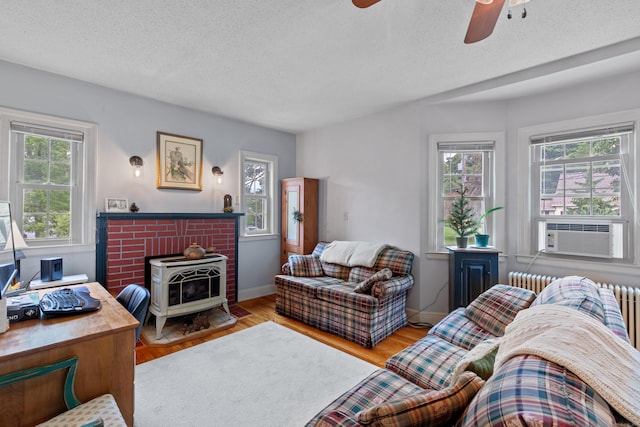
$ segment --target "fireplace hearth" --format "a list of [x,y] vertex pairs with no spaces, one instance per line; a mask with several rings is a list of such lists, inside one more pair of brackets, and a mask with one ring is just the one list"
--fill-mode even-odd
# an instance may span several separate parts
[[227,257],[220,254],[213,254],[197,260],[191,260],[182,256],[157,258],[150,259],[151,271],[150,289],[151,297],[149,312],[156,316],[156,339],[160,339],[167,318],[190,314],[222,306],[227,315],[231,317],[226,296],[226,267]]

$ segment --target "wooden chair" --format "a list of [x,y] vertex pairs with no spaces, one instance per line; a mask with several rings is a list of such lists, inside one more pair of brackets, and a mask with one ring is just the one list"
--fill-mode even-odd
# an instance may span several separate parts
[[74,393],[74,381],[78,360],[77,356],[48,365],[31,368],[0,376],[0,387],[48,374],[58,370],[68,368],[65,380],[63,394],[67,411],[39,425],[50,427],[73,427],[126,426],[125,422],[114,398],[111,394],[105,394],[95,398],[86,403],[81,403]]

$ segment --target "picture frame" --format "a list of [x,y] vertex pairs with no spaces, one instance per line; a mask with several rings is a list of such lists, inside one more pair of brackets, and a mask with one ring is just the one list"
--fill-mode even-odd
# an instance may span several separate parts
[[172,189],[198,191],[202,191],[202,154],[203,140],[195,138],[178,135],[157,131],[157,174],[156,187],[160,189]]
[[127,198],[117,197],[107,197],[105,200],[105,212],[129,212],[129,206]]

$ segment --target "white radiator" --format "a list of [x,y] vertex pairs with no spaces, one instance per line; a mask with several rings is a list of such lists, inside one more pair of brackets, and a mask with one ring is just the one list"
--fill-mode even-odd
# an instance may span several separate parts
[[[599,287],[610,289],[613,293],[618,303],[632,344],[636,349],[640,350],[640,288],[618,285],[601,283],[595,282]],[[531,274],[519,272],[510,272],[508,275],[509,285],[530,290],[538,295],[548,284],[557,279],[557,277]]]

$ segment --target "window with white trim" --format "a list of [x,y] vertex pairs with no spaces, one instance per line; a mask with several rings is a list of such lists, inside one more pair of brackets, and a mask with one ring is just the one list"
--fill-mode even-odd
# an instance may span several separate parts
[[88,177],[87,170],[95,170],[94,144],[96,131],[95,125],[60,118],[3,109],[0,113],[0,127],[7,130],[0,141],[3,152],[7,152],[8,182],[3,185],[14,210],[13,215],[29,246],[61,246],[93,243],[95,230],[95,200],[94,177]]
[[267,235],[275,233],[275,209],[277,189],[276,190],[277,156],[243,151],[240,153],[241,173],[241,208],[244,214],[244,236]]
[[[533,228],[534,251],[546,250],[553,253],[555,242],[549,242],[548,222],[557,228],[556,223],[563,224],[559,231],[569,230],[573,223],[582,225],[611,225],[611,250],[608,254],[603,252],[602,257],[629,258],[632,237],[628,225],[633,223],[632,182],[631,177],[635,176],[629,154],[635,151],[634,124],[628,123],[596,128],[542,135],[530,136],[531,184],[533,222],[538,225]],[[559,222],[555,218],[563,218]]]
[[[460,190],[463,186],[471,205],[477,216],[494,206],[492,187],[494,164],[493,154],[494,150],[494,141],[486,142],[470,142],[460,143],[442,142],[438,143],[440,187],[441,213],[441,218],[447,218],[452,203],[459,195]],[[442,222],[442,246],[456,246],[456,233]],[[492,216],[487,216],[482,225],[486,230],[491,230],[491,225]],[[470,240],[473,244],[474,237],[470,236]]]
[[[446,246],[456,246],[455,234],[444,222],[452,202],[459,195],[457,194],[463,184],[474,210],[479,215],[495,206],[504,206],[504,172],[495,166],[504,160],[504,134],[500,132],[480,132],[460,134],[434,134],[429,136],[428,157],[428,166],[422,174],[428,189],[429,198],[426,206],[428,214],[428,249],[433,252],[446,252]],[[490,235],[490,246],[502,247],[505,241],[504,230],[504,221],[498,223],[496,213],[485,217],[481,226],[483,232]],[[470,235],[469,244],[474,245],[474,237]]]

